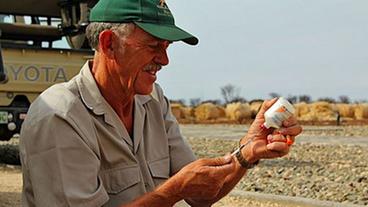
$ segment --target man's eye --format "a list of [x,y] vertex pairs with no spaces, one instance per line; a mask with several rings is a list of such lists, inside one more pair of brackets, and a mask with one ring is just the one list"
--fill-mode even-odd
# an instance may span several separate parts
[[158,47],[160,45],[157,43],[151,43],[153,44],[148,44],[149,47],[154,49]]
[[164,42],[160,42],[150,43],[146,45],[152,49],[167,49],[170,43],[171,42],[166,41]]

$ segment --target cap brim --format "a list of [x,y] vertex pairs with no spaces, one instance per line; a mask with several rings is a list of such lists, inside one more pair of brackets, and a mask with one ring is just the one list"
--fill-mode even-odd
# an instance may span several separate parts
[[170,41],[180,41],[180,40],[188,44],[192,45],[196,45],[200,41],[196,37],[174,25],[166,25],[150,23],[142,22],[134,22],[135,24],[145,31],[154,36],[158,38]]

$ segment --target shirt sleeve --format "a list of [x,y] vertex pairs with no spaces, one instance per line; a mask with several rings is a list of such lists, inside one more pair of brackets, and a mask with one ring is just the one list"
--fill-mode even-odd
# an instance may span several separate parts
[[162,89],[156,85],[161,102],[163,114],[165,125],[166,132],[168,139],[169,144],[170,162],[170,174],[173,175],[186,165],[196,160],[196,158],[190,146],[182,135],[180,129],[179,125],[174,115],[172,114],[169,101],[163,94]]
[[21,134],[20,143],[20,153],[22,162],[23,178],[24,183],[23,190],[23,206],[29,206],[45,207],[52,206],[101,206],[108,201],[109,197],[101,182],[99,177],[100,159],[96,153],[83,138],[85,135],[72,120],[57,114],[43,116],[40,120],[31,120],[24,124]]

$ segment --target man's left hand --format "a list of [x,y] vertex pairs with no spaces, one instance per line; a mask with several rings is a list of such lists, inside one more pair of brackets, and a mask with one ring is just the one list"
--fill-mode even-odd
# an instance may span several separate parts
[[248,162],[253,163],[261,159],[268,159],[280,157],[285,156],[289,151],[291,145],[294,141],[296,136],[302,132],[302,127],[299,125],[295,116],[290,117],[284,121],[281,128],[275,130],[271,128],[267,129],[262,128],[261,126],[265,121],[264,113],[278,100],[273,98],[273,100],[265,101],[262,106],[254,121],[250,127],[247,136],[240,142],[245,143],[250,139],[252,139],[249,145],[242,149],[243,156],[247,159]]
[[[289,151],[291,142],[294,142],[296,136],[302,132],[302,128],[297,122],[295,116],[292,116],[284,122],[281,128],[277,130],[269,129],[263,129],[260,127],[265,121],[264,114],[278,99],[272,99],[274,100],[265,101],[262,106],[256,118],[250,127],[246,136],[241,141],[241,143],[246,143],[250,139],[254,139],[249,145],[241,151],[247,150],[251,152],[246,152],[248,158],[247,160],[251,163],[263,158],[274,158],[286,155]],[[210,199],[206,198],[198,199],[187,199],[185,200],[193,206],[209,206],[219,200],[231,191],[244,175],[246,173],[246,169],[242,168],[239,163],[235,168],[233,172],[226,177],[225,182],[221,190],[216,197]],[[291,140],[288,143],[287,139]]]

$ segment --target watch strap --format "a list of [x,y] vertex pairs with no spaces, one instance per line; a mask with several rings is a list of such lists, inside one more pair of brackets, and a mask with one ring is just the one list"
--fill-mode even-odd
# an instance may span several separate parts
[[246,169],[250,169],[255,167],[259,162],[259,160],[258,160],[254,163],[249,163],[244,157],[242,153],[242,149],[250,143],[251,143],[253,139],[251,139],[249,140],[245,144],[241,144],[237,150],[233,152],[233,156],[234,154],[235,156],[242,167]]

